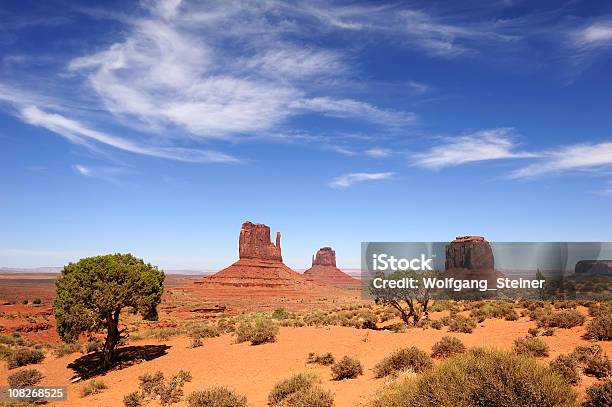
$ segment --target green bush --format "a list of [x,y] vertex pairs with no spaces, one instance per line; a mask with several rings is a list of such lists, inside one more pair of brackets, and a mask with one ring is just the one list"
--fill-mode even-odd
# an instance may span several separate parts
[[397,350],[387,357],[386,357],[374,367],[374,375],[379,378],[398,373],[405,370],[411,370],[416,373],[420,373],[431,368],[433,364],[430,356],[424,351],[416,347],[410,347]]
[[435,343],[432,348],[432,352],[431,356],[435,358],[444,358],[465,352],[466,348],[462,341],[457,338],[452,337],[448,336],[444,336],[441,340]]
[[344,357],[332,365],[331,369],[332,373],[332,378],[335,380],[351,379],[355,378],[359,375],[363,374],[363,368],[360,362],[356,359],[348,356],[344,356]]
[[204,390],[192,392],[187,398],[187,407],[247,407],[247,400],[245,396],[238,394],[231,390],[224,387],[212,387]]
[[607,313],[602,313],[598,314],[595,318],[588,323],[586,330],[586,336],[591,339],[601,340],[604,341],[608,341],[612,339],[612,312]]
[[85,397],[89,396],[93,394],[97,394],[108,388],[108,386],[101,380],[96,380],[94,379],[85,385],[81,390],[81,397]]
[[509,352],[480,349],[474,352],[470,352],[450,358],[423,374],[397,382],[386,389],[380,398],[374,402],[374,407],[425,407],[484,406],[506,407],[527,406],[550,407],[577,407],[577,393],[557,375],[551,373],[550,369],[537,363],[534,359],[515,355]]
[[239,343],[250,341],[252,345],[257,345],[270,342],[275,342],[279,331],[278,327],[272,320],[259,318],[253,322],[244,322],[235,330],[236,338],[236,342]]
[[549,365],[551,369],[562,377],[567,383],[572,384],[578,383],[580,380],[580,376],[578,370],[578,362],[574,356],[570,354],[563,354],[560,355],[552,361],[551,361]]
[[543,357],[548,356],[548,345],[542,340],[538,338],[534,337],[527,337],[523,338],[519,338],[515,339],[513,347],[514,352],[518,355],[525,355],[537,357]]
[[277,383],[276,384],[271,391],[268,397],[268,404],[272,406],[278,406],[289,396],[294,393],[308,389],[314,386],[318,382],[317,376],[311,373],[300,373],[292,376]]
[[449,324],[449,332],[453,332],[472,333],[474,328],[476,327],[476,322],[471,318],[460,315],[456,315],[450,319]]
[[598,383],[594,384],[586,389],[586,400],[583,406],[586,407],[607,407],[612,406],[612,379],[607,379],[602,383]]
[[8,354],[7,359],[9,369],[11,369],[23,366],[30,364],[37,364],[41,362],[45,357],[43,352],[39,350],[26,348],[19,348],[13,350]]
[[43,377],[42,373],[35,369],[24,369],[8,376],[7,380],[9,387],[22,387],[33,386],[37,384]]
[[307,361],[307,363],[312,363],[324,365],[329,365],[333,364],[335,360],[334,355],[329,352],[328,352],[321,354],[309,353]]

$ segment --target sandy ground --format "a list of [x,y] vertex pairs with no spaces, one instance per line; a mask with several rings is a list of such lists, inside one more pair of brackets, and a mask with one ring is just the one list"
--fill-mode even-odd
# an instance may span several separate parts
[[[385,384],[385,379],[375,379],[372,370],[373,366],[391,352],[401,347],[414,346],[430,351],[433,344],[445,335],[457,336],[468,346],[486,346],[509,349],[514,339],[523,336],[534,323],[523,318],[513,322],[495,319],[487,320],[471,334],[449,333],[445,331],[413,329],[403,333],[394,333],[387,331],[360,330],[342,327],[323,327],[281,328],[277,342],[256,346],[247,343],[235,344],[229,335],[206,339],[202,347],[190,349],[188,337],[178,337],[162,343],[170,347],[165,356],[120,370],[111,371],[100,378],[110,387],[102,393],[80,399],[80,390],[85,383],[68,384],[73,373],[66,365],[82,355],[76,354],[60,358],[50,356],[36,367],[46,376],[42,384],[53,385],[68,385],[69,402],[50,403],[51,406],[121,406],[123,395],[138,389],[138,377],[146,372],[163,371],[167,377],[181,369],[192,372],[193,380],[185,385],[185,393],[215,385],[228,386],[245,395],[252,406],[267,406],[267,395],[277,381],[302,371],[314,371],[319,375],[324,386],[334,392],[336,407],[366,406]],[[305,364],[308,352],[332,352],[337,358],[347,355],[358,358],[365,368],[364,375],[352,380],[332,381],[329,367]],[[561,353],[569,352],[577,345],[590,343],[580,338],[585,328],[578,327],[571,329],[557,329],[554,337],[541,337],[550,347],[550,356],[540,360],[544,363]],[[0,369],[0,383],[6,383],[7,369],[3,363]],[[599,342],[608,355],[612,353],[612,344],[608,342]],[[156,340],[145,340],[134,344],[139,345],[161,345]],[[595,379],[583,377],[581,389],[592,383]],[[183,401],[176,406],[186,405]]]

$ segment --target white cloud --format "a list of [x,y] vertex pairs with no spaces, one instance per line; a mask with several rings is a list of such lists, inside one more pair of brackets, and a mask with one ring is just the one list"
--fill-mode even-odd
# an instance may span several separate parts
[[45,128],[64,137],[69,141],[93,148],[89,141],[95,141],[122,150],[134,153],[187,162],[204,162],[237,163],[239,159],[223,153],[214,151],[172,147],[157,147],[146,145],[91,129],[76,121],[55,113],[47,113],[34,106],[27,106],[20,111],[21,118],[29,124]]
[[572,170],[584,171],[600,169],[605,167],[612,168],[612,142],[604,142],[593,144],[578,144],[566,146],[558,149],[545,152],[541,154],[541,158],[534,163],[523,167],[513,172],[510,176],[512,178],[527,178],[552,173],[557,173]]
[[349,187],[355,184],[368,181],[381,180],[387,179],[393,176],[396,173],[391,172],[367,173],[351,173],[341,176],[335,178],[329,183],[330,187],[340,189]]
[[88,176],[92,175],[92,173],[90,169],[82,165],[75,165],[74,167],[76,171],[80,173],[81,175]]
[[534,157],[534,154],[520,151],[516,151],[516,145],[512,133],[512,129],[506,128],[498,128],[479,131],[473,134],[450,138],[446,138],[444,144],[438,145],[433,147],[427,152],[414,155],[414,165],[432,169],[438,169],[451,166],[456,166],[472,162],[513,158],[519,158]]
[[603,45],[612,45],[612,22],[594,22],[586,27],[578,30],[573,33],[573,42],[576,47],[584,48],[595,47]]
[[384,158],[390,156],[392,153],[392,151],[388,149],[378,147],[374,147],[374,148],[369,149],[364,152],[367,155],[374,158]]

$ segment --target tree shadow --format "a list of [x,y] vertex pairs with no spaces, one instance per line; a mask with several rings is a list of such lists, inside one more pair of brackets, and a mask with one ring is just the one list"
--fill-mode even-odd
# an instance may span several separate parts
[[[133,365],[146,361],[152,360],[167,354],[167,350],[172,346],[164,345],[144,345],[142,346],[128,346],[116,349],[117,354],[116,361],[111,370],[120,370]],[[79,378],[88,379],[107,372],[102,367],[102,352],[95,352],[80,357],[66,366],[73,370],[74,374],[71,379]]]

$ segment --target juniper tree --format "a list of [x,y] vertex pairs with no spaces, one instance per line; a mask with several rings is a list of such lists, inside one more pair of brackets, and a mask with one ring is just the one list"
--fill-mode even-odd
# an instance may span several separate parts
[[156,320],[158,316],[156,307],[160,303],[165,275],[161,270],[129,254],[112,254],[85,258],[76,263],[70,263],[64,267],[56,282],[56,298],[54,304],[57,332],[64,342],[74,342],[83,333],[92,333],[106,330],[106,338],[102,352],[103,368],[108,369],[115,360],[117,344],[123,336],[124,330],[119,331],[119,320],[121,312],[124,308],[129,308],[149,320]]

